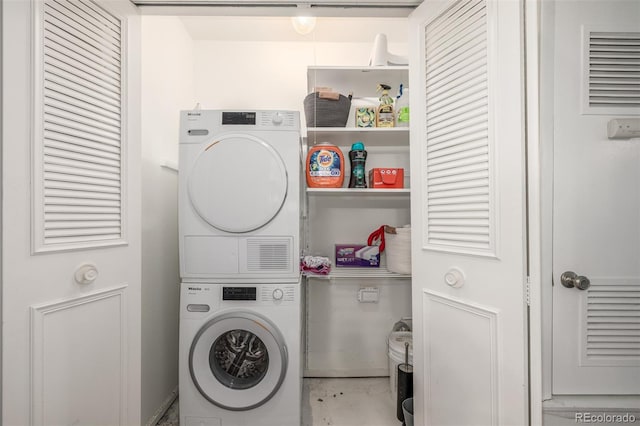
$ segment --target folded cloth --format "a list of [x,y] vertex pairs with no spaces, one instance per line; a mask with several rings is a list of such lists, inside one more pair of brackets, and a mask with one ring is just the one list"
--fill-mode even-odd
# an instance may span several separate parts
[[300,265],[302,271],[306,273],[322,275],[329,275],[331,268],[331,262],[328,257],[318,256],[311,256],[307,255],[302,257]]

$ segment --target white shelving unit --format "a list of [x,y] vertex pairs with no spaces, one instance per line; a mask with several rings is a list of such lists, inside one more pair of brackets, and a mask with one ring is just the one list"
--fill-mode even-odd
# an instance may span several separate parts
[[[348,123],[346,127],[315,127],[306,129],[306,143],[308,147],[325,142],[338,146],[342,150],[345,160],[345,178],[342,188],[306,188],[308,213],[306,253],[324,255],[334,260],[333,246],[337,243],[364,243],[370,232],[385,224],[399,227],[410,222],[409,207],[409,127],[381,128],[355,128]],[[380,95],[376,92],[378,84],[383,83],[392,87],[391,94],[395,93],[399,85],[408,83],[408,66],[372,67],[344,67],[310,66],[308,70],[307,77],[309,93],[317,86],[330,87],[343,94],[353,93],[355,99],[377,99]],[[367,181],[369,170],[376,167],[393,167],[403,168],[405,173],[404,189],[359,189],[347,188],[350,174],[349,153],[351,145],[358,141],[363,142],[368,153],[366,164]],[[347,277],[352,278],[357,272],[342,272],[344,268],[334,267],[331,278]],[[363,272],[361,277],[393,277],[397,275],[390,272],[377,273]]]
[[[364,101],[373,106],[380,95],[376,91],[379,82],[392,86],[390,94],[394,95],[400,84],[408,84],[408,67],[312,67],[308,68],[308,89],[310,94],[315,87],[330,87],[343,94],[353,93],[352,110],[346,127],[318,127],[306,129],[306,148],[324,142],[339,146],[345,158],[345,178],[342,188],[306,188],[305,250],[305,254],[328,256],[334,264],[329,275],[307,275],[306,312],[307,353],[306,376],[378,376],[388,374],[386,339],[393,324],[398,320],[411,314],[411,275],[389,272],[386,266],[386,254],[382,253],[380,268],[335,267],[335,244],[366,244],[369,234],[383,225],[402,226],[410,223],[409,154],[409,128],[357,128],[353,126],[354,105]],[[358,141],[363,142],[368,153],[365,167],[367,178],[370,169],[378,167],[403,168],[405,175],[404,189],[348,189],[350,172],[349,153],[352,144]],[[358,301],[358,294],[365,286],[378,288],[379,299],[378,303],[362,303]]]

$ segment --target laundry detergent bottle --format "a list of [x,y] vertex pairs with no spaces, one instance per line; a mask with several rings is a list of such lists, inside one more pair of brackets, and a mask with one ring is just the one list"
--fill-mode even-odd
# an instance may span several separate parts
[[306,162],[306,174],[307,186],[310,188],[341,188],[344,181],[344,157],[342,151],[336,146],[329,143],[320,143],[309,149]]
[[367,153],[362,142],[358,141],[352,145],[349,155],[351,167],[351,174],[349,184],[349,188],[367,188],[365,173],[365,165]]

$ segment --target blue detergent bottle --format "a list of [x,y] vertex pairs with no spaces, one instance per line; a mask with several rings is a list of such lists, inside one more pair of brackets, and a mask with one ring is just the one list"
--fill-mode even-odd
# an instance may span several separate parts
[[362,142],[358,141],[352,145],[349,155],[351,166],[351,174],[349,184],[349,188],[367,188],[365,173],[365,165],[367,153]]

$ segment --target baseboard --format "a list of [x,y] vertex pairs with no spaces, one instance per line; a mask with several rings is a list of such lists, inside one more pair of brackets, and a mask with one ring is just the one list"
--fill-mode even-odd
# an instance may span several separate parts
[[622,423],[635,424],[640,424],[640,411],[639,400],[637,396],[576,395],[553,396],[553,399],[543,402],[543,424],[547,426],[570,426],[581,423],[593,423],[599,426],[617,426]]
[[369,369],[305,369],[303,372],[303,378],[353,378],[360,377],[364,378],[369,377],[380,377],[389,376],[389,372],[388,368],[373,368]]
[[637,395],[553,395],[552,399],[543,402],[543,409],[553,411],[568,411],[582,409],[587,409],[609,411],[614,411],[627,410],[636,412],[640,411],[640,400]]
[[178,396],[178,387],[176,386],[169,396],[165,399],[161,405],[156,411],[152,417],[148,420],[145,426],[155,426],[169,408],[171,406]]

